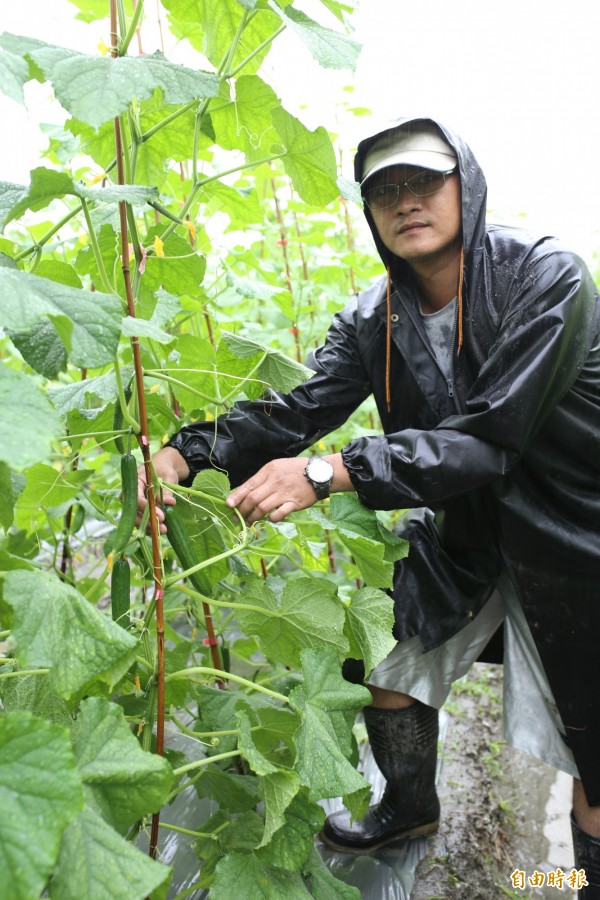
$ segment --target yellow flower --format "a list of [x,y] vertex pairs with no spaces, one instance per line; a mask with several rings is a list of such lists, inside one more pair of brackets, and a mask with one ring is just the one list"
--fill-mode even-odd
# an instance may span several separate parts
[[159,257],[164,257],[164,243],[157,234],[154,239],[154,245],[153,243],[154,250],[158,258]]
[[93,186],[103,181],[107,176],[106,172],[103,171],[97,175],[90,181],[88,186]]
[[97,46],[98,50],[102,56],[106,56],[110,51],[110,47],[107,46],[103,40],[102,38]]
[[184,224],[188,231],[192,240],[195,240],[196,236],[196,232],[195,227],[193,222],[189,220],[185,220]]

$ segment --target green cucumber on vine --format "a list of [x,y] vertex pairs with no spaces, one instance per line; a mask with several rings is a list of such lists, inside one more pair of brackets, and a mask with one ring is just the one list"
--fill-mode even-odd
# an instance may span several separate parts
[[[180,510],[176,504],[166,506],[164,512],[167,529],[167,537],[184,571],[191,568],[199,562],[190,549],[190,545],[185,526],[184,520]],[[211,584],[203,572],[199,571],[189,576],[189,580],[198,592],[207,595],[212,593]]]
[[105,553],[107,554],[112,551],[115,555],[123,551],[130,539],[134,528],[137,514],[137,462],[132,453],[124,453],[121,458],[122,504],[122,512],[117,527],[109,536],[105,544]]
[[[123,408],[121,402],[117,400],[114,411],[113,420],[113,430],[120,433],[123,429],[124,419]],[[116,434],[114,440],[115,445],[119,453],[123,455],[126,451],[124,439],[122,434]],[[125,401],[128,405],[132,395],[132,386],[131,388],[132,379],[127,387],[124,388],[124,393]]]
[[130,576],[130,565],[128,561],[124,556],[120,556],[113,564],[111,579],[111,607],[112,619],[122,627],[127,628],[130,624],[130,607],[131,603],[130,588],[131,581]]

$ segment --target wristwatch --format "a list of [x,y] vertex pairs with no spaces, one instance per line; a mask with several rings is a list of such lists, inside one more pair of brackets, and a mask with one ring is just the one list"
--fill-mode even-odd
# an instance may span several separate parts
[[333,478],[333,468],[331,464],[323,458],[317,457],[311,457],[308,461],[304,474],[315,490],[318,499],[321,500],[325,499],[329,496],[330,488]]

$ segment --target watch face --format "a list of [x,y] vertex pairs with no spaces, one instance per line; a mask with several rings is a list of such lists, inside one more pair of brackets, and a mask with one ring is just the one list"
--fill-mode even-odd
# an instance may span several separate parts
[[324,483],[328,482],[332,479],[333,471],[331,464],[325,460],[318,458],[312,458],[308,464],[308,473],[311,479],[318,483]]

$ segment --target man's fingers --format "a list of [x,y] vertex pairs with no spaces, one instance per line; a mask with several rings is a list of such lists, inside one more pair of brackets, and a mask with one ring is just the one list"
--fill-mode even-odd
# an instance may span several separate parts
[[259,477],[260,473],[257,473],[257,476],[254,476],[243,484],[237,487],[228,497],[226,501],[227,504],[230,508],[239,507],[248,496],[248,494],[258,489],[265,479],[261,482]]

